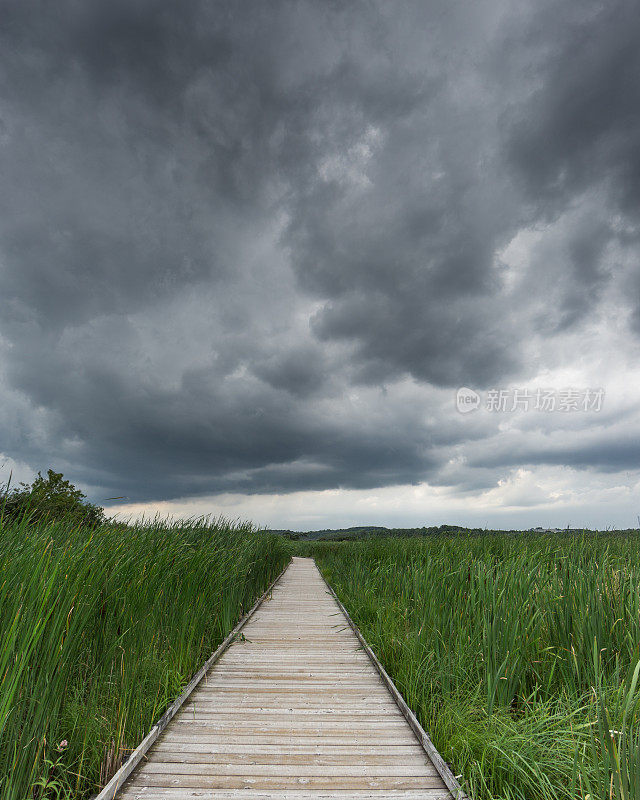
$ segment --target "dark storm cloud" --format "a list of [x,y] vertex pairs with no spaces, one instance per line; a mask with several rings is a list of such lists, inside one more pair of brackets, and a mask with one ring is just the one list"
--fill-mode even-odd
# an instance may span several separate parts
[[[629,0],[611,3],[565,4],[565,9],[557,9],[547,5],[531,27],[531,36],[537,35],[551,52],[539,49],[544,58],[537,64],[540,87],[519,109],[519,118],[512,128],[509,148],[513,159],[525,177],[533,197],[541,204],[554,200],[563,203],[595,183],[606,182],[617,205],[636,216],[640,207],[640,156],[637,145],[640,134],[640,57],[637,46],[640,27],[637,5]],[[555,28],[550,23],[556,10],[561,24]]]
[[614,472],[637,469],[640,462],[640,446],[636,440],[629,440],[628,434],[616,430],[615,434],[605,439],[598,437],[586,437],[581,440],[557,436],[555,441],[541,441],[533,448],[514,445],[506,453],[501,449],[496,452],[472,461],[470,465],[486,468],[509,465],[518,466],[555,465],[606,472]]
[[[510,108],[506,150],[509,161],[516,169],[516,180],[523,180],[526,201],[532,203],[540,220],[554,220],[588,193],[598,193],[598,209],[567,240],[567,258],[557,268],[562,283],[566,274],[572,274],[558,308],[541,317],[541,325],[547,325],[552,314],[559,329],[588,319],[612,277],[605,258],[607,246],[616,243],[627,250],[630,268],[624,284],[622,304],[611,311],[616,317],[630,313],[631,333],[640,334],[640,159],[638,145],[640,138],[640,56],[636,45],[640,31],[640,20],[635,2],[569,4],[558,10],[559,26],[546,26],[552,9],[546,5],[537,15],[522,40],[545,42],[538,50],[542,57],[534,60],[538,87],[526,101]],[[611,464],[619,463],[612,447]]]
[[[533,335],[551,339],[589,321],[619,276],[609,254],[614,245],[635,253],[640,179],[637,22],[632,3],[544,4],[529,13],[505,3],[326,3],[68,2],[4,2],[0,35],[0,383],[0,451],[40,469],[52,461],[77,481],[140,500],[228,491],[289,491],[302,488],[369,487],[430,480],[437,485],[490,486],[489,474],[461,476],[450,464],[452,451],[491,435],[490,423],[463,424],[441,394],[461,384],[483,387],[532,374],[527,345]],[[519,231],[550,226],[515,279],[499,255]],[[622,280],[631,303],[639,277],[631,270]],[[605,469],[606,448],[595,461]]]

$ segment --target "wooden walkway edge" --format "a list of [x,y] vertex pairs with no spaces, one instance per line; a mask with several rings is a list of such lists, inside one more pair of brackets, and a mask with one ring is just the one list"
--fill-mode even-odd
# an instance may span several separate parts
[[245,625],[267,597],[271,595],[274,587],[289,568],[288,564],[277,578],[273,581],[252,607],[241,619],[204,664],[194,675],[180,695],[167,709],[121,767],[117,771],[103,788],[92,800],[113,800],[125,781],[142,760],[146,757],[148,751],[209,670],[235,640]]
[[430,738],[380,662],[330,585],[325,581],[328,591],[333,597],[369,658],[413,732],[445,783],[455,800],[469,800],[469,799],[448,765],[444,760]]
[[419,800],[466,800],[463,791],[329,586],[324,581],[312,559],[296,558],[194,677],[187,688],[156,725],[96,800],[194,800],[348,800]]

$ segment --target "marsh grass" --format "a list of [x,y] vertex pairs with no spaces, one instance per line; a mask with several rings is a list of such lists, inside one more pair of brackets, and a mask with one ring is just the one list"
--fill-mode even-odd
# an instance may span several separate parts
[[169,526],[161,522],[133,526],[107,525],[91,529],[64,522],[34,525],[27,522],[0,522],[0,796],[5,800],[88,796],[107,779],[237,621],[282,569],[288,558],[284,539],[255,532],[251,526],[218,519]]
[[298,544],[300,551],[314,556],[324,574],[456,774],[462,774],[469,794],[476,800],[504,798],[546,800],[583,797],[592,800],[640,800],[640,736],[638,732],[638,667],[640,636],[640,542],[637,536],[602,535],[580,536],[470,536],[367,540],[359,542]]

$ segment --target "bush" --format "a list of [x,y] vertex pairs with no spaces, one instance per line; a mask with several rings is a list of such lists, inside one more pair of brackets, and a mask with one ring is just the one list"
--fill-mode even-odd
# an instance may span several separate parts
[[26,519],[30,522],[38,523],[63,520],[77,524],[97,525],[105,522],[103,508],[86,502],[84,494],[63,477],[63,473],[57,473],[49,468],[46,479],[39,473],[31,486],[24,483],[10,491],[8,486],[0,495],[0,515],[8,520]]

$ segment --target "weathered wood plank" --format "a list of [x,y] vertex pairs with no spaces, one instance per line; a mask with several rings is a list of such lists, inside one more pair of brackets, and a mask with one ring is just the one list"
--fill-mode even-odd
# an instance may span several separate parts
[[[277,776],[282,778],[290,776],[311,777],[418,777],[426,775],[423,763],[403,764],[387,764],[382,766],[371,764],[357,766],[332,763],[328,765],[274,762],[264,764],[246,763],[234,764],[204,761],[161,761],[155,760],[149,762],[145,767],[146,774],[215,776]],[[437,772],[433,768],[431,775],[436,776]]]
[[[338,751],[320,754],[313,751],[307,752],[294,752],[282,747],[271,753],[256,751],[241,753],[226,747],[227,752],[215,752],[215,745],[211,749],[191,743],[155,747],[153,752],[149,754],[149,763],[158,762],[165,764],[176,762],[231,766],[236,765],[281,764],[289,769],[299,766],[306,768],[317,766],[338,766],[359,767],[369,765],[403,769],[407,766],[425,764],[424,753],[411,749],[401,754],[402,758],[400,763],[397,753],[385,751],[376,755],[371,753],[369,747],[359,750],[342,748]],[[403,767],[398,767],[399,762]]]
[[[327,733],[322,738],[327,744],[338,745],[345,747],[353,745],[359,746],[376,745],[388,747],[412,743],[414,739],[408,735],[382,736],[378,734],[367,736],[332,735]],[[253,743],[257,745],[268,744],[294,746],[298,744],[311,744],[318,741],[318,736],[314,734],[307,736],[301,734],[289,735],[273,735],[247,734],[246,736],[228,735],[224,737],[226,742],[240,745]],[[189,733],[183,729],[181,733],[172,731],[172,738],[181,741],[204,741],[213,742],[220,741],[220,734],[216,731],[198,734],[197,732]]]
[[379,790],[362,789],[358,790],[354,789],[342,790],[334,789],[326,791],[317,789],[308,791],[302,789],[261,791],[256,789],[242,790],[216,790],[214,799],[210,790],[191,789],[186,796],[184,789],[159,788],[138,788],[134,787],[125,791],[119,796],[127,800],[187,800],[247,800],[450,800],[451,795],[447,790],[435,789],[403,790],[387,790],[382,797]]
[[210,775],[156,774],[146,771],[142,774],[134,773],[130,779],[130,786],[135,787],[146,787],[222,789],[291,789],[295,787],[325,789],[360,789],[364,788],[389,790],[398,789],[410,789],[445,788],[441,776],[373,777],[365,775],[352,778],[339,775],[302,777],[298,776],[278,776],[268,775],[262,776]]
[[322,743],[294,744],[285,743],[269,744],[250,743],[242,744],[223,743],[215,736],[211,741],[198,741],[174,739],[160,740],[148,756],[151,761],[157,752],[173,753],[188,752],[202,752],[225,755],[236,755],[240,757],[272,757],[290,759],[299,756],[303,759],[313,756],[342,757],[349,759],[365,757],[378,758],[382,757],[391,759],[394,763],[401,756],[404,764],[410,756],[415,755],[424,763],[426,759],[423,749],[415,742],[390,747],[383,745],[360,746],[355,744],[345,746]]

